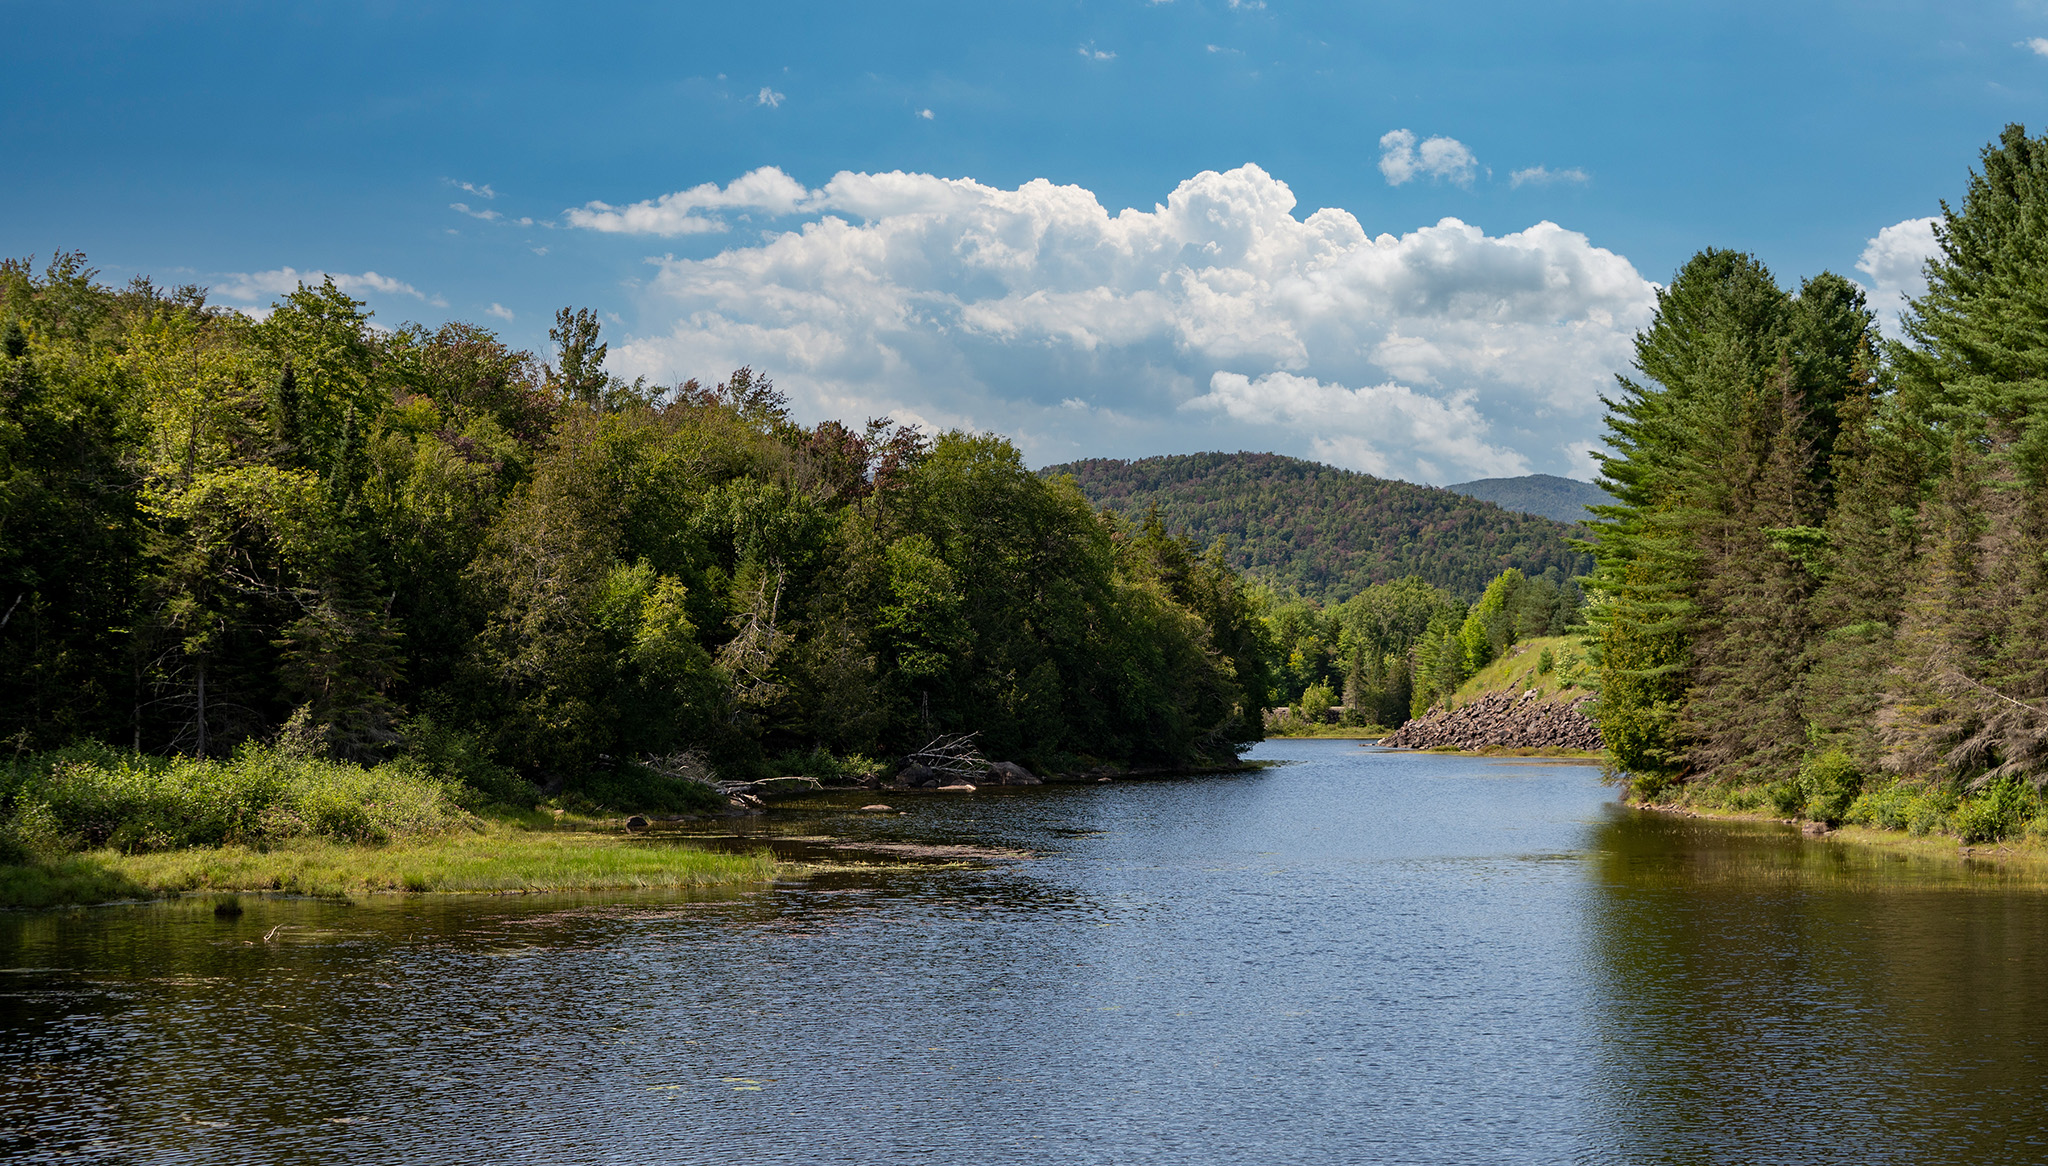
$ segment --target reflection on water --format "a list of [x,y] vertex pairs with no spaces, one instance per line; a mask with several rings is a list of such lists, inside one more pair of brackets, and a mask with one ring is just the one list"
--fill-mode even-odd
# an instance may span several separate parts
[[1342,742],[1274,742],[1262,754],[1298,762],[1251,776],[903,799],[901,816],[856,813],[872,795],[822,799],[773,818],[744,843],[803,853],[825,838],[986,848],[1030,855],[964,866],[833,875],[745,892],[486,898],[388,897],[354,905],[245,898],[243,916],[219,920],[206,902],[0,916],[0,1157],[29,1161],[182,1162],[466,1161],[1071,1162],[1783,1162],[2034,1158],[2043,996],[2035,960],[2047,899],[2031,888],[1758,829],[1620,812],[1589,768],[1377,753]]
[[1593,864],[1602,892],[1593,902],[1586,929],[1599,961],[1598,1073],[1607,1117],[1599,1146],[1615,1159],[1640,1162],[2028,1162],[2048,1159],[2048,1133],[2039,1117],[2048,998],[2042,963],[2048,948],[2048,900],[2028,876],[1832,842],[1799,840],[1789,827],[1748,826],[1628,814],[1593,835]]

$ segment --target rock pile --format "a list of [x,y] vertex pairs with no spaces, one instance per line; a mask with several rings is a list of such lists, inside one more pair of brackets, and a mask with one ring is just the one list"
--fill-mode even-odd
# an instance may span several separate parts
[[1585,695],[1568,701],[1543,700],[1532,689],[1521,693],[1495,692],[1451,711],[1437,710],[1406,723],[1400,730],[1380,742],[1384,746],[1410,748],[1540,748],[1598,752],[1604,745],[1598,727],[1581,708],[1593,698]]

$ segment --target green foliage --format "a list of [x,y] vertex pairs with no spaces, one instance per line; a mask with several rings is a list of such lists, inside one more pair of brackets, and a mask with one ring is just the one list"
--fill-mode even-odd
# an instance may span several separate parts
[[[901,756],[941,732],[976,732],[992,757],[1079,757],[1152,764],[1209,763],[1257,740],[1275,669],[1261,605],[1221,554],[1096,512],[1070,483],[1030,473],[1015,446],[993,435],[926,435],[888,420],[798,426],[769,379],[743,367],[717,386],[628,384],[611,375],[596,313],[564,309],[547,363],[469,325],[384,331],[330,281],[293,290],[260,322],[207,306],[197,289],[102,288],[76,255],[42,270],[0,262],[0,737],[27,751],[79,740],[119,741],[141,754],[229,766],[285,726],[302,762],[439,781],[463,804],[568,802],[643,809],[708,807],[706,788],[655,763],[685,753],[730,776],[759,776],[771,757]],[[127,788],[140,844],[251,826],[180,827],[179,760],[107,762],[105,799]],[[293,803],[311,831],[389,832],[335,769]],[[44,844],[33,807],[9,819],[14,852]]]
[[1533,577],[1552,570],[1559,579],[1581,574],[1586,562],[1567,545],[1571,528],[1544,518],[1515,512],[1449,491],[1390,480],[1278,455],[1205,453],[1135,460],[1093,459],[1046,467],[1047,476],[1070,475],[1091,500],[1133,520],[1155,510],[1165,525],[1205,545],[1224,541],[1227,562],[1263,584],[1335,604],[1372,587],[1414,576],[1465,601],[1477,596],[1503,569],[1514,567]]
[[1306,690],[1296,708],[1298,716],[1304,721],[1312,725],[1327,722],[1329,710],[1336,705],[1337,694],[1328,684],[1316,683]]
[[1798,809],[1809,819],[1833,824],[1842,822],[1862,790],[1864,778],[1855,761],[1844,749],[1837,747],[1808,759],[1799,772],[1798,787],[1804,799]]
[[198,845],[238,844],[261,847],[302,836],[361,843],[454,830],[469,821],[447,787],[410,759],[368,768],[254,743],[242,745],[229,759],[158,758],[89,744],[19,757],[0,770],[0,800],[17,850],[41,853],[107,847],[131,853]]

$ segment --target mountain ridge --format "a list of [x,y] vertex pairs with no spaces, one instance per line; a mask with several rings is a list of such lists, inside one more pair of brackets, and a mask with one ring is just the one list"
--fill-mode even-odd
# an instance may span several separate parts
[[1585,507],[1610,504],[1615,500],[1606,491],[1591,483],[1547,474],[1533,474],[1516,477],[1480,479],[1446,486],[1448,490],[1493,503],[1507,509],[1538,515],[1568,524],[1582,524],[1592,519]]
[[1134,459],[1090,458],[1044,467],[1041,475],[1070,474],[1092,503],[1139,521],[1156,505],[1167,529],[1206,546],[1222,536],[1230,564],[1263,583],[1335,603],[1371,585],[1416,575],[1465,599],[1475,598],[1495,576],[1510,566],[1536,576],[1554,568],[1560,579],[1583,573],[1588,562],[1570,549],[1571,528],[1554,520],[1513,510],[1445,488],[1417,485],[1278,454],[1208,452]]

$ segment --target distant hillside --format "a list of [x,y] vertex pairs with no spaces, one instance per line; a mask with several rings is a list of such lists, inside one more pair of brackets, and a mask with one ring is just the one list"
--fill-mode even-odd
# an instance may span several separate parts
[[1554,566],[1564,575],[1581,574],[1586,564],[1568,548],[1569,529],[1553,521],[1512,511],[1447,490],[1390,480],[1276,454],[1203,453],[1136,460],[1092,459],[1047,467],[1042,474],[1070,473],[1091,501],[1138,520],[1156,503],[1169,530],[1190,535],[1201,546],[1226,535],[1232,564],[1268,584],[1336,602],[1372,585],[1415,574],[1466,599],[1475,598],[1492,578],[1509,566],[1535,576]]
[[1590,519],[1583,507],[1609,504],[1614,500],[1602,489],[1589,483],[1546,474],[1536,474],[1519,477],[1483,479],[1447,486],[1448,490],[1493,503],[1506,509],[1544,517],[1570,524],[1582,523]]

